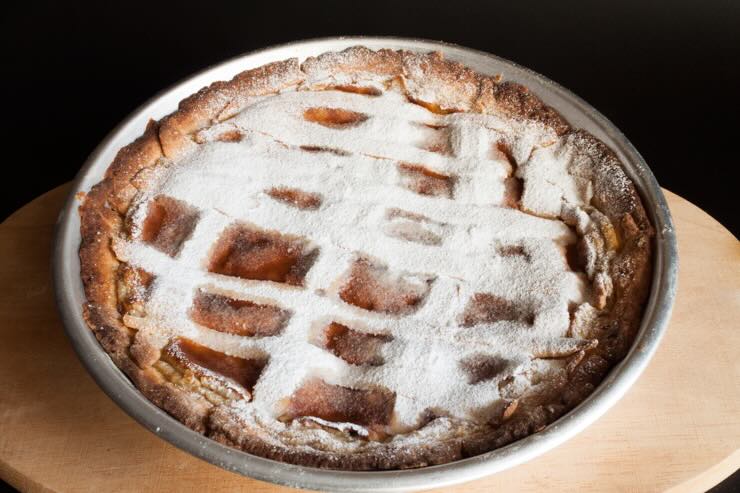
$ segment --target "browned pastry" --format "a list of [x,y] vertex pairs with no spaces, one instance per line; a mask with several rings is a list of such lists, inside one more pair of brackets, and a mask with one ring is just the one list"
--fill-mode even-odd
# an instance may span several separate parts
[[285,60],[240,73],[230,81],[214,83],[182,101],[177,111],[151,123],[142,136],[121,150],[101,181],[88,192],[81,206],[81,274],[86,294],[85,319],[105,350],[147,398],[192,429],[225,444],[272,459],[317,467],[362,470],[422,467],[480,454],[539,431],[585,399],[629,349],[638,329],[651,278],[652,229],[638,195],[613,151],[587,132],[575,129],[522,85],[476,72],[439,55],[354,47],[304,60]]

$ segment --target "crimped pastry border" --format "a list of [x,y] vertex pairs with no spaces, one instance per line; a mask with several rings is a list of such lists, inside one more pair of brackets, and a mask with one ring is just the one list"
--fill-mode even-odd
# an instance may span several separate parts
[[[84,309],[85,320],[107,353],[148,399],[192,429],[220,442],[260,456],[301,465],[340,469],[363,470],[409,468],[449,462],[488,451],[537,432],[585,399],[601,381],[612,366],[625,356],[638,330],[651,279],[652,228],[638,194],[613,151],[586,131],[572,129],[567,121],[524,86],[492,76],[482,75],[435,52],[424,54],[383,49],[375,51],[359,46],[342,51],[326,53],[300,63],[294,58],[238,73],[232,80],[216,82],[180,102],[177,110],[158,121],[150,121],[143,135],[119,151],[102,180],[89,191],[79,209],[81,221],[81,275],[87,300]],[[135,184],[138,172],[156,165],[161,158],[176,159],[195,145],[189,135],[243,109],[254,98],[297,85],[322,73],[353,74],[369,73],[389,78],[403,77],[409,96],[423,101],[426,94],[445,94],[443,100],[431,101],[443,109],[452,108],[473,112],[502,114],[517,119],[537,121],[552,128],[587,157],[593,165],[594,205],[619,228],[623,245],[610,266],[615,292],[608,324],[610,334],[573,366],[568,379],[552,393],[527,402],[513,417],[487,433],[480,433],[412,447],[373,446],[359,452],[341,453],[278,446],[263,437],[226,406],[212,404],[196,393],[188,392],[169,383],[152,366],[146,347],[134,347],[133,331],[123,324],[117,308],[116,281],[118,262],[111,249],[111,240],[124,228],[123,218],[137,190]]]

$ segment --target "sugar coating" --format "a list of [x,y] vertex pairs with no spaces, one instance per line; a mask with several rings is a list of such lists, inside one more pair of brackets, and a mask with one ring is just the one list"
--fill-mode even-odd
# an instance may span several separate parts
[[[257,99],[239,113],[198,133],[199,146],[176,162],[163,162],[131,209],[132,235],[114,243],[117,258],[156,276],[142,316],[127,315],[125,322],[161,348],[174,336],[183,336],[225,354],[247,358],[267,353],[269,361],[254,389],[252,401],[235,407],[251,419],[277,427],[281,404],[309,377],[317,376],[332,384],[356,388],[378,385],[396,392],[393,432],[413,431],[425,411],[432,409],[454,419],[488,423],[502,398],[499,386],[504,378],[513,377],[514,394],[523,395],[536,389],[543,376],[563,371],[565,357],[583,348],[583,341],[570,334],[569,305],[586,305],[590,290],[587,275],[571,272],[563,256],[563,247],[576,241],[578,235],[558,217],[566,210],[579,236],[591,228],[591,183],[589,177],[573,171],[572,151],[549,129],[537,124],[472,113],[435,114],[390,90],[374,96],[337,91],[291,90]],[[207,268],[212,248],[222,232],[235,222],[305,238],[319,252],[301,287],[213,274]],[[337,293],[353,262],[362,256],[372,259],[407,281],[430,285],[422,304],[411,315],[393,316],[364,310],[341,301]],[[245,337],[211,330],[192,321],[189,312],[198,289],[286,309],[293,314],[281,334],[267,337]],[[174,258],[141,241],[140,234],[150,201],[162,195],[186,202],[200,210],[197,225]],[[313,331],[332,322],[342,323],[355,331],[391,335],[393,340],[382,345],[383,366],[353,366],[310,341]],[[535,315],[531,324],[518,320],[503,320],[472,327],[461,327],[460,316],[476,292],[499,296]],[[454,178],[453,197],[427,196],[406,188],[399,163],[413,163]],[[510,361],[509,372],[471,385],[461,361],[482,354]],[[342,108],[367,117],[355,124],[335,127],[305,120],[305,111],[314,108]],[[322,197],[319,208],[301,209],[270,197],[269,190],[282,187],[298,189]],[[504,206],[505,180],[513,172],[523,180],[522,211]],[[517,169],[496,148],[502,141],[511,149]],[[440,138],[450,146],[444,153],[428,149]],[[506,246],[520,246],[525,255],[503,255]],[[223,141],[217,138],[227,132],[237,132],[242,138]]]

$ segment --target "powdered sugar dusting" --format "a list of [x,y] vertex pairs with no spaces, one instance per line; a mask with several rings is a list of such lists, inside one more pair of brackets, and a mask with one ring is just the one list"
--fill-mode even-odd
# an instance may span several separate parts
[[[127,318],[127,322],[162,347],[174,336],[185,336],[212,349],[235,356],[269,355],[269,362],[256,385],[252,401],[234,408],[279,430],[288,426],[276,421],[282,405],[308,377],[318,376],[328,383],[354,388],[382,386],[396,393],[392,432],[414,430],[425,411],[433,409],[453,419],[488,422],[502,397],[499,385],[505,377],[513,377],[514,393],[523,394],[537,387],[534,376],[563,371],[562,359],[584,347],[584,340],[569,337],[569,305],[587,302],[591,293],[585,275],[572,272],[563,258],[563,248],[578,238],[562,220],[543,218],[504,206],[504,181],[514,171],[512,164],[494,150],[498,142],[507,142],[518,165],[517,175],[524,180],[523,208],[538,215],[558,218],[564,210],[580,236],[592,228],[589,204],[592,192],[588,177],[571,174],[572,151],[550,130],[534,123],[518,122],[497,116],[462,113],[440,115],[407,101],[402,93],[388,89],[377,96],[330,90],[321,91],[299,90],[258,98],[231,118],[198,133],[196,148],[177,162],[161,166],[131,210],[132,236],[115,243],[117,258],[153,274],[156,279],[142,316]],[[212,248],[222,233],[234,222],[306,239],[319,253],[300,286],[226,276],[207,271]],[[362,256],[373,259],[404,279],[430,286],[419,307],[409,314],[389,316],[344,303],[337,292],[354,261]],[[234,298],[278,306],[292,313],[282,333],[267,337],[245,337],[218,332],[196,324],[190,317],[193,297],[200,290],[221,293]],[[174,258],[141,241],[140,232],[150,201],[161,194],[188,203],[200,211],[197,225]],[[360,332],[391,335],[393,340],[382,345],[383,366],[352,366],[309,340],[316,326],[334,321]],[[477,292],[499,297],[532,315],[531,320],[503,319],[464,328],[460,316]],[[397,164],[410,162],[455,179],[453,197],[427,196],[405,188]],[[460,361],[477,353],[510,361],[507,373],[470,385]],[[305,210],[271,197],[268,191],[282,186],[321,196],[321,206]],[[310,108],[336,108],[364,115],[356,121],[316,123],[303,117]],[[505,246],[517,246],[524,255],[502,255]],[[223,141],[217,137],[228,131],[240,136]],[[334,427],[357,431],[352,423]],[[376,79],[363,85],[382,88]]]

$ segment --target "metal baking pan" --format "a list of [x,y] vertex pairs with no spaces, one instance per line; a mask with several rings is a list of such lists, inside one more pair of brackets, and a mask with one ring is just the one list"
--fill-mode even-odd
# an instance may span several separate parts
[[[483,477],[517,465],[554,448],[594,422],[622,397],[643,371],[655,351],[668,323],[675,295],[678,264],[675,233],[666,201],[654,176],[641,156],[620,131],[595,109],[566,89],[538,74],[491,54],[440,42],[397,38],[349,37],[320,39],[290,43],[246,54],[205,70],[160,93],[136,110],[102,141],[81,169],[58,220],[53,267],[57,301],[66,331],[80,359],[101,388],[125,411],[150,431],[191,454],[228,470],[261,480],[297,487],[336,491],[405,491],[447,486]],[[251,455],[218,443],[192,431],[149,402],[111,361],[83,320],[82,309],[85,298],[79,272],[78,246],[80,242],[79,219],[75,194],[88,189],[100,180],[119,149],[141,135],[149,118],[157,119],[175,110],[178,102],[213,81],[226,80],[246,69],[292,57],[301,59],[324,52],[340,50],[358,44],[374,49],[385,48],[425,51],[439,50],[448,58],[462,63],[481,73],[503,75],[504,79],[522,83],[562,114],[574,127],[584,128],[603,141],[616,152],[641,195],[657,233],[655,239],[654,275],[651,293],[635,343],[627,356],[583,403],[542,431],[499,449],[474,457],[442,465],[409,470],[366,472],[335,471],[291,465]]]

